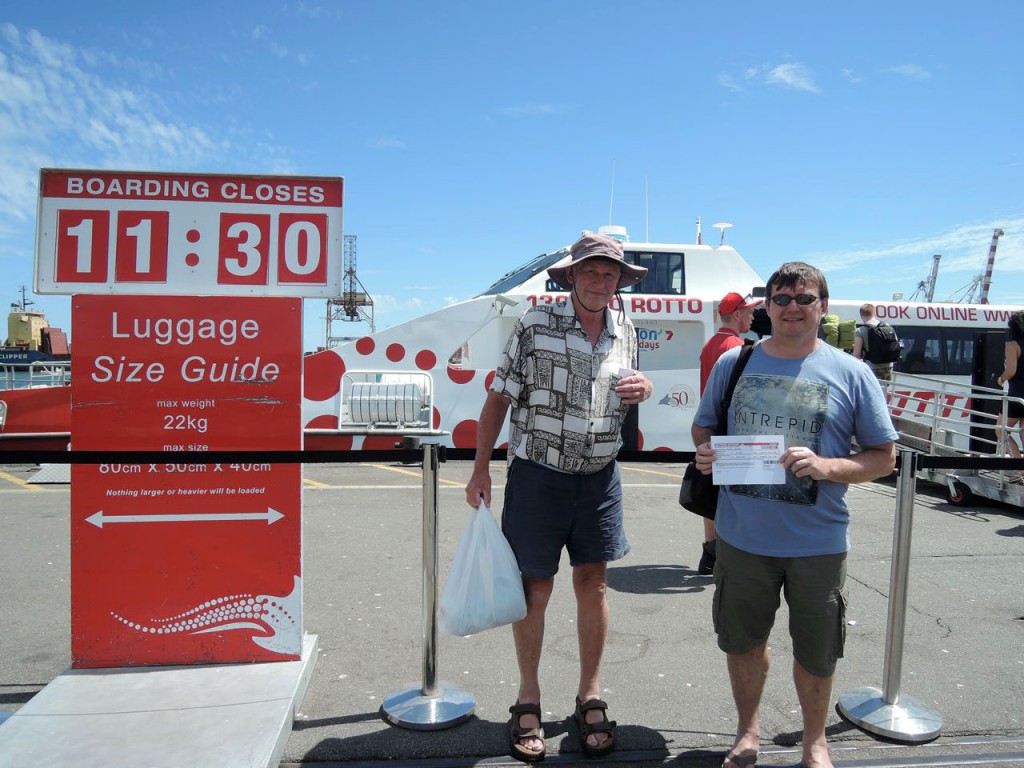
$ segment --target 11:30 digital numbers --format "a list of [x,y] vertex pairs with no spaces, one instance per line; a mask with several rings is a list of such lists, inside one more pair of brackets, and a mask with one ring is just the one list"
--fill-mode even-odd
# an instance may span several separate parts
[[[131,210],[62,209],[57,212],[56,281],[60,283],[107,283],[112,267],[114,283],[167,283],[171,245],[169,241],[169,211]],[[216,281],[218,285],[265,286],[271,282],[271,263],[275,266],[273,281],[279,284],[326,285],[328,277],[328,215],[320,213],[271,213],[219,213],[216,258]],[[205,234],[194,226],[185,232],[184,243],[175,244],[173,259],[180,256],[186,268],[195,269],[211,250],[197,247]],[[112,228],[114,233],[114,248],[110,248]]]

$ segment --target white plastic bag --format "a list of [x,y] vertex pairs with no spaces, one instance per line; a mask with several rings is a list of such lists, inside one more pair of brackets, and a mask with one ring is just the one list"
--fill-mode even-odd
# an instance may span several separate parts
[[513,552],[488,508],[482,503],[472,513],[457,546],[453,561],[438,607],[438,627],[443,634],[455,636],[465,636],[521,620],[526,616],[526,604],[519,567]]

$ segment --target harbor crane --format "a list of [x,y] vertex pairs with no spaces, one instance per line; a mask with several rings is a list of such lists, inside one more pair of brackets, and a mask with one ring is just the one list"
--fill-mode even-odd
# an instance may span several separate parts
[[918,296],[922,302],[932,302],[935,288],[941,255],[936,253],[933,257],[933,263],[928,278],[920,282],[909,300],[912,301],[918,300]]
[[[976,276],[973,281],[951,297],[951,301],[956,301],[964,303],[989,304],[988,297],[997,247],[998,239],[1005,234],[1001,228],[995,228],[993,234],[988,255],[984,274]],[[958,300],[956,296],[960,293],[964,294]]]
[[355,235],[344,235],[343,243],[344,265],[343,291],[341,297],[335,297],[327,299],[327,314],[326,343],[329,348],[351,339],[351,336],[335,336],[332,327],[332,321],[339,320],[346,322],[366,322],[369,326],[369,332],[374,334],[375,328],[372,298],[358,279],[356,272],[357,251]]

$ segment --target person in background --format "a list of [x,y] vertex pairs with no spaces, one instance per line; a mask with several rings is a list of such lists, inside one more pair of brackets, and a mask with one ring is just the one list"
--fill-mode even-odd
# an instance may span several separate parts
[[871,363],[866,360],[870,344],[869,335],[871,327],[879,326],[880,322],[875,315],[875,308],[873,304],[866,303],[861,306],[859,311],[862,322],[855,330],[853,354],[855,358],[865,360],[871,367],[873,373],[879,381],[892,381],[893,375],[893,363]]
[[547,270],[552,280],[571,293],[569,302],[529,308],[517,323],[507,343],[479,419],[474,469],[466,488],[466,499],[472,507],[491,503],[490,456],[507,414],[512,406],[502,528],[519,562],[527,601],[527,616],[512,626],[521,683],[509,726],[511,756],[524,761],[539,761],[546,755],[541,721],[539,667],[543,643],[545,615],[563,547],[568,551],[576,600],[580,674],[574,712],[584,753],[595,758],[613,750],[615,723],[607,718],[607,705],[601,698],[599,671],[608,630],[607,563],[625,556],[630,550],[624,531],[621,483],[616,457],[622,444],[621,426],[629,407],[650,398],[654,385],[637,370],[638,341],[631,321],[623,312],[613,313],[608,304],[621,288],[639,283],[648,270],[626,263],[621,242],[607,236],[586,234],[571,247],[571,264]]
[[[763,301],[759,299],[746,298],[735,292],[730,292],[723,297],[717,306],[722,327],[705,343],[700,355],[700,395],[703,396],[707,381],[715,364],[721,355],[728,350],[744,344],[743,335],[750,331],[755,309]],[[716,556],[716,542],[714,519],[703,518],[704,539],[697,571],[701,575],[708,575],[713,572]]]
[[[1009,338],[1005,345],[1005,357],[1004,370],[998,378],[1000,388],[1009,382],[1008,397],[1020,399],[1024,398],[1024,366],[1020,365],[1024,335],[1024,310],[1013,312],[1008,322]],[[1019,428],[1024,420],[1024,404],[1018,400],[1010,400],[1007,404],[1006,416],[1000,415],[997,424],[997,433],[1001,438],[1005,435],[1007,450],[1011,458],[1018,459],[1022,458],[1022,450],[1010,429]],[[1018,472],[1010,482],[1020,483],[1024,482],[1024,473]]]
[[[729,435],[783,435],[785,446],[780,459],[785,471],[785,483],[721,486],[716,517],[718,539],[713,619],[719,647],[724,650],[738,718],[735,742],[723,761],[724,768],[744,768],[756,762],[760,737],[760,703],[769,667],[768,640],[783,594],[789,609],[789,630],[793,647],[793,677],[803,718],[802,767],[832,768],[825,731],[837,659],[843,656],[845,620],[845,583],[850,515],[846,502],[847,484],[865,482],[890,474],[895,466],[895,433],[880,386],[869,369],[852,356],[819,340],[818,324],[828,309],[828,285],[819,269],[799,261],[783,264],[768,280],[766,300],[773,333],[754,349],[737,384],[727,415]],[[717,412],[740,350],[726,351],[712,372],[692,425],[698,470],[710,474],[716,455],[709,441],[718,420]],[[854,439],[861,450],[852,453]]]

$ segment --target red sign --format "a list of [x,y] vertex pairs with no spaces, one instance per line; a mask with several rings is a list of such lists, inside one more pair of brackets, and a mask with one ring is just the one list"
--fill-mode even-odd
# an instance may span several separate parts
[[335,177],[236,176],[45,169],[41,171],[36,257],[35,290],[40,293],[178,294],[332,297],[342,293],[342,215],[343,179]]
[[94,667],[294,660],[301,656],[301,464],[276,465],[252,461],[212,464],[190,463],[189,452],[211,450],[301,450],[301,299],[167,296],[78,296],[73,298],[72,446],[77,450],[137,450],[166,452],[166,461],[72,466],[72,655],[74,667]]

